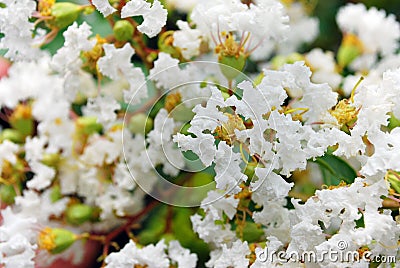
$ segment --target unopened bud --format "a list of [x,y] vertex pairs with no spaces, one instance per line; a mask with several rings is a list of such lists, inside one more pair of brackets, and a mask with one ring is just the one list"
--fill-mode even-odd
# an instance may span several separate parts
[[70,25],[75,21],[76,21],[80,14],[84,9],[82,9],[82,6],[68,2],[57,2],[52,6],[51,10],[51,14],[54,18],[54,20],[50,22],[49,23],[53,25],[59,29],[61,29],[65,28]]
[[220,67],[221,71],[225,77],[229,80],[232,80],[238,76],[244,68],[246,63],[246,59],[245,55],[241,54],[237,56],[225,56],[221,55],[219,58],[218,62],[222,64]]
[[17,130],[13,129],[5,129],[1,132],[0,136],[0,140],[2,141],[7,140],[14,142],[12,143],[22,143],[24,142],[24,138],[22,134]]
[[68,208],[66,212],[67,221],[72,224],[77,225],[79,225],[91,219],[93,212],[93,208],[87,205],[83,204],[74,204],[69,207]]
[[85,116],[78,118],[76,121],[76,126],[78,131],[84,134],[89,135],[100,132],[102,129],[102,125],[99,123],[97,123],[97,117],[89,116]]
[[128,124],[128,128],[132,133],[137,134],[143,134],[143,135],[149,132],[150,132],[153,127],[153,119],[149,117],[142,113],[140,113],[131,117]]
[[54,228],[46,227],[39,233],[38,242],[39,248],[46,250],[53,254],[58,254],[64,251],[70,247],[77,239],[77,235],[70,231],[65,229],[59,228]]
[[114,35],[117,41],[129,41],[132,37],[134,32],[134,28],[130,22],[126,20],[120,20],[116,22],[113,28]]

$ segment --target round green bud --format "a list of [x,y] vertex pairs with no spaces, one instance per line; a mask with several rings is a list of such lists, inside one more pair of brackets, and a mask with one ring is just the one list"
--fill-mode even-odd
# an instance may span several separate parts
[[83,204],[76,204],[69,206],[66,212],[66,217],[68,222],[74,225],[79,225],[91,219],[93,212],[93,208],[87,205]]
[[132,133],[137,134],[146,134],[152,130],[153,126],[153,119],[145,114],[143,113],[138,113],[140,114],[133,115],[130,119],[128,124],[128,128]]
[[24,142],[24,138],[22,134],[17,130],[13,129],[5,129],[1,132],[0,136],[0,140],[2,141],[7,140],[11,141],[15,143],[22,143]]
[[343,68],[349,65],[352,61],[358,57],[361,53],[360,49],[356,46],[350,45],[341,45],[338,51],[337,58],[339,66]]
[[102,129],[102,125],[99,123],[97,123],[97,117],[91,116],[85,116],[78,118],[76,121],[76,126],[78,131],[84,134],[90,135],[91,134],[100,132]]
[[62,196],[61,189],[59,185],[54,185],[51,189],[50,195],[50,199],[52,203],[54,203],[62,198]]
[[264,235],[264,231],[263,230],[260,226],[253,222],[246,222],[246,223],[243,230],[243,238],[244,240],[250,242],[248,243],[254,242],[258,242],[260,238]]
[[130,22],[126,20],[120,20],[116,22],[113,28],[113,32],[116,39],[116,40],[121,41],[127,41],[131,40],[134,32],[134,28]]
[[14,203],[14,198],[16,197],[16,193],[14,187],[11,185],[1,185],[0,192],[0,197],[1,201],[8,205],[10,205]]
[[52,24],[59,29],[61,29],[65,28],[70,25],[75,21],[76,21],[80,14],[83,10],[81,6],[68,2],[57,2],[52,6],[51,10],[51,14],[54,18],[54,20],[50,23]]
[[77,235],[72,232],[68,230],[60,228],[55,228],[51,230],[54,235],[54,239],[55,247],[50,252],[53,254],[58,254],[64,251],[70,247],[77,239]]
[[55,167],[56,167],[60,159],[60,155],[57,153],[54,153],[50,154],[44,154],[41,161],[44,164],[48,166]]
[[234,56],[220,56],[219,61],[217,61],[223,65],[220,65],[220,69],[223,74],[228,80],[232,80],[238,76],[244,68],[245,66],[247,57],[246,57],[242,54],[241,53],[238,57]]

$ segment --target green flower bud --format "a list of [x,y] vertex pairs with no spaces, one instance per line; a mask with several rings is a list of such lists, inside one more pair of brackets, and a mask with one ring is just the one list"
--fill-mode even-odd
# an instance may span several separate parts
[[48,166],[55,167],[56,167],[60,159],[60,155],[58,153],[55,153],[51,154],[44,154],[41,161],[44,164]]
[[260,226],[253,222],[246,222],[246,223],[243,230],[243,238],[244,240],[250,242],[248,243],[254,242],[258,242],[261,237],[262,236],[264,235],[264,231],[263,230]]
[[24,142],[24,138],[22,134],[17,130],[13,129],[5,129],[1,132],[0,136],[0,140],[2,141],[7,140],[11,141],[15,143],[22,143]]
[[220,65],[220,67],[221,71],[225,77],[229,80],[232,80],[238,76],[244,68],[246,63],[246,59],[248,59],[242,54],[238,55],[240,56],[227,56],[221,55],[218,62],[224,65]]
[[354,46],[341,46],[339,49],[337,57],[339,66],[344,67],[348,66],[350,63],[360,55],[360,52],[358,48]]
[[99,123],[97,123],[97,117],[91,116],[85,116],[78,118],[76,121],[76,126],[78,131],[84,134],[89,135],[94,134],[92,133],[97,133],[101,132],[102,128],[102,125]]
[[358,39],[358,37],[352,34],[345,34],[343,38],[342,43],[338,51],[337,58],[339,66],[343,68],[347,66],[363,52],[363,46],[362,42]]
[[51,11],[51,15],[55,18],[49,23],[60,29],[61,29],[65,28],[70,25],[75,21],[76,21],[80,14],[84,9],[80,6],[79,5],[68,2],[57,2],[52,6]]
[[153,119],[142,113],[140,113],[131,117],[128,124],[128,128],[132,133],[137,134],[146,134],[152,130],[153,126]]
[[93,208],[87,205],[83,204],[76,204],[69,206],[66,212],[67,221],[72,224],[77,225],[79,225],[91,219],[93,212]]
[[298,53],[291,53],[293,54],[285,55],[279,55],[274,57],[271,61],[272,68],[276,70],[280,69],[280,68],[286,64],[292,64],[298,61],[304,61],[304,56]]
[[16,130],[24,137],[31,135],[33,131],[34,125],[34,121],[32,117],[31,111],[31,107],[28,105],[26,105],[21,104],[16,107],[11,116],[9,122],[12,127]]
[[10,205],[14,203],[14,198],[16,197],[16,193],[14,188],[13,185],[1,185],[0,192],[0,197],[1,201],[8,205]]
[[91,14],[96,10],[94,6],[86,6],[83,10],[83,14],[85,15],[89,15]]
[[54,187],[53,185],[50,195],[50,199],[52,203],[54,203],[62,198],[62,195],[61,190],[59,185],[55,185]]
[[114,35],[117,41],[127,41],[131,40],[134,32],[134,28],[131,23],[126,20],[120,20],[116,22],[113,28]]
[[46,227],[39,233],[38,242],[39,248],[44,249],[53,254],[59,254],[67,249],[78,239],[77,235],[70,231],[65,229],[59,228],[54,228]]

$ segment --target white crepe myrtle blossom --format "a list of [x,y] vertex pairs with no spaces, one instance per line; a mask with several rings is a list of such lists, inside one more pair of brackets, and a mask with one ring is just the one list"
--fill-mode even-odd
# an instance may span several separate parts
[[37,246],[35,242],[35,233],[31,231],[33,226],[36,222],[36,219],[32,217],[26,217],[15,212],[9,207],[2,211],[2,225],[0,228],[0,250],[1,254],[0,263],[8,268],[15,267],[34,267],[34,262],[33,260]]
[[63,47],[59,49],[55,55],[53,56],[51,65],[53,69],[65,77],[64,86],[66,95],[69,96],[69,100],[73,100],[79,88],[80,84],[79,82],[80,70],[82,64],[82,60],[80,57],[80,52],[91,50],[95,44],[95,40],[89,40],[89,38],[92,34],[91,27],[85,22],[79,25],[76,22],[68,28],[64,33],[65,42]]
[[36,9],[36,1],[30,0],[2,0],[0,3],[5,5],[5,7],[0,8],[0,33],[4,34],[4,37],[0,39],[0,49],[6,49],[6,57],[12,60],[23,60],[36,59],[41,54],[38,48],[33,47],[34,43],[33,33],[34,27],[34,23],[29,21],[33,13]]
[[[200,31],[209,38],[209,41],[213,41],[215,46],[221,43],[221,38],[224,38],[223,33],[236,33],[236,39],[240,41],[240,45],[245,47],[245,50],[250,53],[257,49],[263,51],[265,46],[270,47],[269,40],[282,40],[286,35],[288,28],[287,24],[288,18],[284,13],[284,7],[279,1],[269,1],[261,0],[247,5],[238,0],[232,1],[202,1],[195,6],[190,17]],[[249,39],[247,43],[242,41]]]
[[92,0],[93,5],[95,6],[97,10],[101,12],[104,16],[105,17],[106,17],[112,14],[116,11],[117,11],[110,3],[108,0]]
[[[313,70],[311,79],[313,83],[328,83],[331,88],[337,90],[342,80],[342,76],[338,72],[333,53],[329,51],[325,51],[325,52],[318,48],[311,51],[305,55],[305,60],[307,65]],[[355,84],[353,82],[353,87]]]
[[[375,7],[368,9],[362,4],[348,4],[348,5],[340,9],[337,15],[337,21],[340,28],[343,32],[356,35],[361,41],[366,50],[367,53],[381,53],[385,55],[393,53],[398,47],[398,40],[400,37],[399,28],[399,24],[395,19],[394,15],[387,15],[385,11],[376,9]],[[353,19],[357,17],[357,21]]]
[[306,43],[310,43],[315,40],[318,34],[319,30],[319,22],[317,18],[313,17],[307,16],[305,9],[301,3],[295,2],[286,7],[286,11],[289,17],[289,26],[291,30],[288,32],[287,37],[282,44],[282,46],[277,46],[277,50],[282,54],[287,54],[296,51],[302,44]]
[[142,248],[137,247],[135,243],[131,239],[128,244],[126,244],[124,248],[118,252],[110,254],[106,259],[107,268],[117,267],[115,268],[131,267],[136,265],[140,265],[157,268],[166,268],[170,267],[170,264],[176,264],[180,267],[188,267],[186,268],[196,267],[197,256],[186,249],[182,248],[178,241],[169,241],[169,246],[168,248],[163,239],[155,245],[152,244]]
[[207,267],[214,267],[218,268],[231,267],[237,268],[242,267],[247,267],[249,263],[249,259],[245,257],[251,252],[248,248],[247,242],[243,242],[238,240],[232,243],[232,245],[229,249],[226,244],[222,244],[222,250],[215,250],[210,253],[211,258],[206,264]]
[[159,0],[154,0],[152,4],[148,3],[143,0],[133,0],[126,3],[122,9],[121,13],[121,17],[124,18],[135,16],[143,16],[143,22],[136,28],[141,32],[145,34],[150,38],[156,36],[161,30],[163,26],[165,26],[167,18],[167,11],[160,2]]
[[135,67],[131,64],[130,59],[134,55],[135,51],[127,42],[122,48],[117,48],[113,45],[107,44],[102,45],[106,54],[98,60],[98,67],[101,73],[105,75],[114,80],[118,80],[123,79],[127,80],[130,86],[128,90],[124,91],[124,97],[125,101],[129,103],[136,104],[140,102],[142,98],[147,98],[147,88],[145,83],[145,79],[144,75],[142,71],[139,67]]
[[[362,4],[348,4],[340,9],[337,15],[336,20],[340,28],[344,34],[343,42],[342,45],[353,47],[352,49],[356,49],[359,56],[350,62],[350,68],[356,70],[364,71],[370,69],[380,56],[384,57],[395,53],[399,46],[398,41],[400,37],[399,28],[400,30],[400,25],[392,14],[387,15],[385,11],[372,7],[368,9]],[[359,18],[356,20],[353,18]]]
[[203,35],[201,31],[196,29],[191,29],[188,23],[180,20],[176,22],[180,30],[174,32],[173,37],[173,45],[180,48],[182,54],[184,58],[189,59],[200,54],[200,47],[202,40]]
[[83,112],[86,116],[98,116],[97,121],[103,125],[107,125],[107,123],[110,123],[116,120],[117,116],[115,112],[115,111],[120,109],[121,107],[120,105],[113,97],[109,96],[99,96],[96,98],[90,98],[88,99],[88,103]]

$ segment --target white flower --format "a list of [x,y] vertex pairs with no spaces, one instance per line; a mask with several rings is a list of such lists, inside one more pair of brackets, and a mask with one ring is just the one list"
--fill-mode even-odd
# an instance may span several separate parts
[[[122,148],[122,142],[118,139],[111,138],[101,137],[97,135],[92,135],[87,143],[89,143],[85,148],[84,152],[81,156],[81,160],[85,163],[89,165],[96,165],[101,166],[105,163],[106,164],[111,164],[120,156]],[[122,133],[118,130],[116,135],[122,135]]]
[[222,244],[222,250],[215,250],[211,252],[211,258],[206,264],[207,267],[224,268],[230,267],[237,268],[248,267],[249,263],[249,259],[245,256],[251,253],[250,252],[247,241],[243,242],[239,240],[232,243],[231,247],[228,248],[226,244]]
[[377,132],[376,134],[369,136],[369,140],[374,146],[374,152],[371,156],[367,158],[365,163],[360,171],[362,175],[372,176],[380,173],[378,172],[386,173],[387,170],[400,170],[400,132],[400,128],[395,128],[389,133]]
[[147,97],[147,88],[145,82],[145,78],[143,73],[141,69],[137,67],[134,68],[133,64],[131,62],[131,58],[135,52],[129,43],[127,43],[121,48],[115,48],[115,46],[111,44],[104,44],[103,47],[105,52],[105,56],[101,57],[98,61],[98,66],[101,73],[109,77],[114,80],[118,80],[122,78],[126,79],[129,83],[130,87],[129,91],[124,91],[124,98],[126,102],[132,102],[132,104],[138,104],[142,99]]
[[169,241],[168,254],[168,255],[172,262],[177,264],[177,267],[188,268],[192,268],[196,267],[197,259],[197,255],[193,253],[192,253],[187,249],[183,248],[178,241],[174,240],[170,242]]
[[40,196],[37,192],[30,190],[25,190],[22,196],[17,196],[15,199],[15,203],[18,208],[20,213],[26,217],[31,217],[36,218],[38,223],[45,225],[50,221],[51,216],[59,217],[64,212],[67,207],[70,198],[65,197],[53,202],[51,198],[52,189],[45,190]]
[[85,116],[93,116],[97,117],[97,122],[102,123],[100,124],[106,125],[116,120],[117,116],[118,115],[114,112],[122,107],[120,105],[112,96],[99,96],[95,98],[89,98],[87,105],[83,108],[83,112]]
[[184,13],[188,13],[192,10],[195,5],[199,3],[199,0],[187,0],[183,1],[177,0],[167,0],[166,2],[168,7],[170,7]]
[[256,177],[257,176],[258,180],[251,183],[251,187],[254,191],[253,201],[254,200],[259,203],[270,201],[275,201],[283,199],[287,196],[289,191],[293,187],[294,183],[289,183],[285,181],[282,177],[278,175],[268,168],[264,168],[256,167],[255,172]]
[[196,29],[191,29],[188,23],[184,21],[178,20],[177,25],[180,30],[174,32],[173,36],[174,42],[173,40],[173,45],[180,48],[182,54],[184,58],[189,59],[195,56],[199,55],[200,51],[199,52],[202,36],[203,36],[202,32]]
[[108,185],[106,189],[96,200],[96,204],[101,210],[100,218],[103,220],[110,219],[114,218],[114,212],[117,217],[122,217],[126,215],[132,215],[138,212],[142,206],[142,202],[141,198],[142,196],[137,193],[133,194],[126,190],[120,188],[113,185]]
[[313,83],[319,84],[324,83],[328,83],[331,88],[336,89],[338,88],[340,84],[342,79],[341,75],[337,73],[336,65],[333,53],[330,51],[323,52],[321,49],[317,48],[311,51],[305,55],[306,62],[313,70],[311,79]]
[[121,17],[124,18],[134,16],[143,16],[143,23],[136,28],[140,31],[145,34],[150,38],[155,36],[161,31],[162,27],[166,24],[167,16],[167,10],[163,8],[159,0],[154,0],[152,5],[143,0],[132,0],[125,4],[125,5],[122,9],[121,13]]
[[31,189],[41,190],[49,186],[54,178],[56,173],[54,169],[47,166],[38,162],[32,162],[34,163],[30,163],[31,171],[35,173],[34,177],[30,180],[27,183],[27,187]]
[[4,140],[0,145],[0,172],[2,172],[3,165],[5,160],[12,164],[16,164],[17,159],[16,156],[17,151],[18,153],[19,148],[20,147],[16,144],[7,140]]
[[287,7],[286,6],[286,11],[289,17],[289,25],[290,31],[287,31],[287,38],[283,42],[277,43],[277,49],[280,54],[288,54],[294,52],[299,49],[301,45],[312,42],[318,35],[319,29],[319,22],[317,18],[307,15],[302,3],[294,2]]
[[337,15],[337,23],[343,32],[355,34],[361,41],[366,50],[366,53],[381,53],[385,55],[395,52],[399,46],[398,41],[400,37],[400,25],[393,14],[386,16],[386,12],[383,10],[379,10],[373,7],[368,10],[366,8],[363,4],[349,4],[340,9]]
[[183,157],[181,154],[180,150],[176,149],[173,142],[172,137],[176,132],[177,123],[172,118],[168,117],[168,113],[165,109],[161,109],[155,118],[154,123],[154,128],[148,135],[147,142],[149,145],[147,149],[142,153],[140,157],[145,160],[142,162],[144,168],[150,166],[146,162],[150,161],[153,168],[159,164],[163,164],[163,172],[172,176],[176,176],[179,172],[185,165]]
[[[1,94],[0,95],[0,104],[13,109],[19,102],[30,98],[35,99],[45,97],[51,93],[56,92],[62,92],[62,79],[58,76],[51,74],[51,70],[49,67],[49,56],[43,56],[40,60],[28,62],[26,61],[19,61],[12,64],[8,70],[8,76],[2,78],[0,81]],[[52,91],[42,90],[46,88],[51,88]]]
[[75,21],[63,34],[65,39],[64,46],[59,49],[53,57],[51,64],[52,68],[63,75],[65,80],[64,82],[65,94],[69,100],[74,100],[75,96],[79,89],[80,84],[79,79],[82,62],[80,55],[82,51],[88,51],[92,49],[96,42],[95,40],[88,40],[92,33],[90,26],[85,22],[78,26],[78,25]]
[[200,215],[196,214],[190,217],[193,227],[193,231],[197,233],[201,239],[207,243],[212,243],[217,246],[221,245],[223,243],[228,243],[234,240],[236,236],[234,232],[230,228],[230,224],[215,224],[215,220],[211,214],[207,214],[203,219]]
[[249,51],[264,43],[268,43],[271,39],[276,40],[282,40],[285,36],[289,26],[285,25],[288,21],[288,17],[284,14],[284,9],[281,3],[275,0],[271,1],[262,0],[258,1],[254,4],[247,5],[238,0],[230,1],[216,0],[208,0],[199,2],[192,11],[191,18],[195,23],[198,29],[211,39],[217,40],[218,36],[223,32],[236,32],[238,39],[249,33],[251,41],[246,48]]
[[34,231],[34,224],[36,224],[36,218],[32,217],[27,217],[19,213],[14,213],[9,206],[7,208],[1,211],[2,221],[0,228],[0,264],[4,264],[6,268],[23,267],[34,267],[34,263],[33,259],[35,256],[35,252],[37,248],[36,239],[37,232]]
[[130,268],[136,265],[141,265],[150,267],[155,268],[168,268],[170,263],[168,258],[165,252],[166,246],[163,239],[155,245],[151,244],[147,246],[139,249],[131,239],[124,247],[123,249],[118,252],[112,253],[106,257],[105,261],[107,265],[105,266],[108,268]]
[[33,37],[34,23],[29,21],[33,13],[36,9],[36,1],[30,0],[1,0],[0,3],[5,4],[5,7],[0,8],[0,32],[5,35],[0,40],[0,49],[6,49],[7,51],[4,57],[10,58],[12,60],[25,60],[36,59],[41,54],[39,49],[33,47],[34,42]]
[[208,213],[212,215],[215,220],[219,220],[223,219],[222,213],[225,213],[229,219],[232,219],[236,213],[236,209],[240,199],[235,199],[233,195],[225,196],[223,192],[217,190],[213,190],[208,192],[207,196],[201,203],[201,208]]
[[98,10],[102,13],[104,17],[106,17],[110,15],[116,11],[117,11],[109,2],[109,0],[92,0],[92,3],[96,8]]
[[221,141],[218,146],[214,162],[215,162],[215,170],[216,174],[215,178],[216,184],[216,188],[227,191],[227,193],[235,193],[240,192],[240,183],[247,180],[247,175],[243,174],[239,165],[241,161],[241,157],[240,153],[234,153],[232,147],[227,145],[225,141]]

